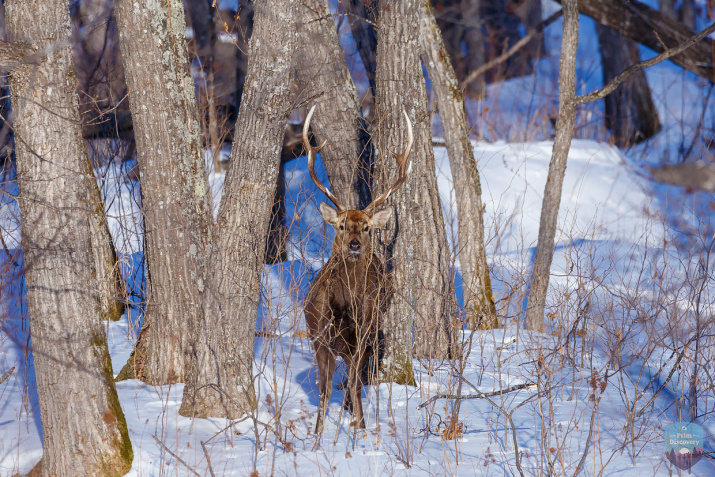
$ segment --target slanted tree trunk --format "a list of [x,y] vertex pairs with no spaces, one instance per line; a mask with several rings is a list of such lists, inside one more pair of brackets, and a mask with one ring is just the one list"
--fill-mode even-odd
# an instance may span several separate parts
[[403,109],[407,112],[414,126],[414,144],[410,158],[413,165],[411,175],[391,203],[397,209],[395,218],[397,233],[392,259],[396,292],[384,327],[386,331],[387,357],[385,362],[408,381],[411,376],[410,362],[414,321],[414,355],[421,357],[446,358],[452,351],[454,328],[451,322],[453,299],[450,286],[449,254],[438,192],[425,86],[419,55],[420,0],[396,0],[381,3],[378,32],[379,36],[377,74],[379,133],[376,183],[383,188],[392,183],[388,178],[396,177],[396,165],[390,151],[401,152],[406,146],[407,133]]
[[[106,120],[101,119],[101,112],[115,106],[117,90],[124,82],[123,75],[114,72],[118,79],[109,78],[106,74],[107,62],[117,61],[118,54],[108,53],[112,35],[108,27],[111,23],[111,5],[105,0],[88,0],[81,3],[76,10],[77,16],[74,20],[76,28],[84,27],[82,40],[72,48],[78,88],[80,114],[85,122],[92,122],[98,126]],[[107,219],[97,182],[92,185],[91,194],[93,217],[90,223],[93,255],[98,282],[102,314],[105,320],[118,321],[124,312],[124,305],[116,253],[109,230]],[[89,174],[93,174],[91,159],[87,164]]]
[[348,208],[355,209],[360,202],[358,182],[370,174],[358,169],[361,152],[358,131],[360,126],[357,93],[339,43],[335,26],[327,1],[323,0],[302,0],[299,5],[300,17],[299,39],[294,64],[298,85],[302,88],[304,97],[315,97],[317,102],[316,111],[311,125],[319,143],[328,140],[325,146],[320,152],[329,178],[332,191],[343,201]]
[[[645,73],[642,69],[618,87],[619,88],[605,98],[605,120],[606,126],[611,132],[613,143],[619,147],[626,147],[654,136],[661,129],[658,114],[652,99]],[[610,28],[597,24],[596,26],[602,61],[604,85],[611,81],[614,77],[630,66],[640,61],[637,43],[621,36]]]
[[52,51],[35,65],[22,66],[13,72],[10,83],[14,116],[22,233],[32,347],[42,423],[44,454],[32,475],[122,475],[130,469],[133,456],[125,419],[117,397],[100,309],[91,245],[90,223],[95,212],[92,191],[96,189],[83,141],[70,47],[57,45],[71,35],[67,3],[56,0],[24,0],[6,2],[9,38],[32,52],[47,48]]
[[189,378],[186,383],[180,414],[187,416],[206,417],[210,416],[233,418],[256,407],[253,383],[253,353],[258,303],[264,259],[265,243],[287,117],[290,111],[291,71],[296,32],[294,4],[291,0],[262,1],[255,3],[255,22],[250,46],[248,72],[235,132],[229,170],[225,181],[204,296],[204,314],[194,347]]
[[457,202],[459,239],[456,247],[460,262],[463,282],[464,304],[467,315],[467,321],[471,329],[482,328],[492,328],[498,326],[484,244],[483,210],[480,180],[469,135],[469,129],[463,99],[457,78],[448,58],[429,0],[421,0],[421,48],[423,60],[433,87],[443,126]]
[[555,128],[556,134],[543,199],[538,240],[529,292],[525,324],[527,329],[541,332],[544,331],[544,310],[550,275],[550,268],[553,256],[558,215],[567,159],[574,131],[576,110],[575,105],[575,69],[579,19],[578,15],[577,0],[562,0],[564,29],[561,50],[559,80],[559,112]]
[[122,55],[130,91],[129,98],[133,121],[142,192],[147,266],[147,304],[143,326],[131,358],[120,374],[120,378],[136,378],[152,384],[164,384],[184,381],[187,365],[186,358],[201,312],[201,291],[204,285],[202,266],[212,224],[209,203],[209,191],[205,175],[193,80],[188,66],[183,4],[180,0],[136,2],[119,0],[116,5]]

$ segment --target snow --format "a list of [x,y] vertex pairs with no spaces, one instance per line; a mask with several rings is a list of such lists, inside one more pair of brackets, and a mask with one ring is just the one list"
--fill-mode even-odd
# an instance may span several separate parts
[[[332,391],[323,444],[313,452],[317,394],[310,342],[305,338],[302,302],[311,281],[329,255],[333,230],[324,224],[316,207],[326,198],[311,182],[304,157],[286,164],[286,214],[289,230],[288,261],[264,268],[254,366],[259,407],[254,414],[232,423],[224,419],[192,419],[178,415],[184,385],[152,386],[133,380],[116,384],[135,453],[130,476],[187,475],[321,475],[518,475],[517,461],[526,475],[547,474],[551,459],[555,473],[573,475],[586,449],[581,475],[670,475],[671,466],[665,457],[663,428],[689,414],[682,403],[688,391],[692,358],[688,356],[663,391],[639,418],[632,419],[661,385],[675,361],[674,351],[692,336],[698,313],[705,318],[713,313],[712,285],[704,259],[713,234],[711,197],[649,182],[646,166],[675,161],[687,151],[701,115],[706,137],[715,122],[715,100],[701,80],[666,63],[647,71],[664,129],[654,138],[624,151],[609,146],[601,126],[600,102],[581,110],[566,169],[547,307],[551,333],[531,334],[521,324],[551,152],[557,83],[559,27],[556,23],[545,35],[550,57],[539,62],[535,76],[491,85],[487,99],[467,105],[475,125],[474,153],[481,176],[488,259],[503,329],[462,333],[460,340],[468,351],[463,363],[414,361],[417,387],[385,383],[363,390],[367,429],[352,435],[349,415],[340,412],[343,390]],[[0,476],[28,473],[42,455],[41,425],[29,341],[17,206],[0,194],[0,232],[13,255],[0,254],[0,375],[15,366],[10,378],[0,385]],[[141,198],[129,163],[113,160],[102,171],[99,182],[132,301],[140,302],[143,270]],[[418,406],[439,393],[458,393],[455,367],[462,367],[464,396],[535,383],[540,370],[540,389],[528,387],[486,399],[463,399],[458,415],[463,429],[457,439],[441,439],[453,410],[452,400],[440,399],[419,410]],[[120,321],[105,324],[114,373],[123,366],[131,352],[141,314],[135,304]],[[579,52],[579,93],[600,87],[600,69],[592,22],[582,18]],[[455,199],[446,149],[435,147],[435,164],[451,250],[459,249]],[[706,450],[712,450],[714,390],[702,390],[699,409],[706,414],[696,421],[706,429]],[[218,208],[224,174],[210,173],[215,212]],[[691,470],[693,475],[715,475],[715,464],[703,458]],[[702,344],[700,363],[715,359],[710,337]],[[457,296],[461,297],[458,257],[454,257]],[[316,162],[318,176],[328,184],[320,156]],[[704,141],[698,142],[691,154],[702,154]],[[14,181],[2,186],[16,195]]]

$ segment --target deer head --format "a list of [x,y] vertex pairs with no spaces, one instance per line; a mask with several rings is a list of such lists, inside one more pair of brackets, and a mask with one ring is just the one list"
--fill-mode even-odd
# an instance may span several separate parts
[[314,103],[307,116],[303,129],[303,144],[308,153],[308,167],[311,178],[315,184],[335,206],[334,208],[323,202],[319,206],[321,214],[325,221],[335,227],[336,231],[333,247],[333,254],[337,253],[347,260],[355,261],[362,257],[371,257],[371,243],[370,234],[372,229],[384,227],[392,216],[392,209],[375,210],[387,200],[406,180],[411,170],[412,162],[407,167],[407,161],[413,142],[413,135],[412,126],[407,113],[403,110],[407,123],[408,143],[403,154],[391,153],[396,160],[398,168],[398,175],[394,183],[382,194],[362,210],[347,209],[318,179],[314,169],[315,156],[326,144],[327,140],[317,147],[311,145],[308,138],[308,132],[311,119],[316,107]]

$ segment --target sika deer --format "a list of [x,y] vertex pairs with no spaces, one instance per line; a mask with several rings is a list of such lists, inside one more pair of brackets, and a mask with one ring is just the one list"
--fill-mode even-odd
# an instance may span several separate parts
[[393,293],[391,278],[382,261],[372,250],[371,229],[385,226],[393,213],[391,209],[374,211],[405,182],[410,171],[406,164],[413,142],[412,127],[406,112],[408,143],[403,155],[394,154],[398,167],[398,177],[392,186],[363,210],[347,210],[335,196],[321,184],[315,173],[314,163],[317,152],[324,146],[312,147],[307,139],[310,121],[315,109],[315,104],[307,116],[303,131],[304,146],[308,152],[309,172],[314,183],[336,207],[320,203],[320,212],[325,221],[337,229],[330,258],[313,282],[305,299],[305,315],[318,369],[319,408],[315,431],[318,436],[316,448],[322,435],[324,420],[330,398],[337,356],[343,358],[347,371],[347,383],[343,407],[353,414],[357,428],[364,428],[361,392],[367,376],[366,370],[377,347],[377,336],[380,329],[380,318],[386,311]]

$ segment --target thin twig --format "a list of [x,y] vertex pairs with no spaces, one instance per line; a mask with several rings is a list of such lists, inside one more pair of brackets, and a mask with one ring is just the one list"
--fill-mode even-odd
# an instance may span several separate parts
[[199,473],[173,452],[165,445],[154,435],[150,436],[165,450],[182,464],[190,471],[197,476],[202,477]]
[[653,58],[636,63],[629,67],[614,78],[605,86],[598,90],[588,94],[577,96],[574,101],[576,105],[580,105],[597,100],[602,99],[616,89],[621,83],[634,74],[639,71],[659,63],[686,50],[715,31],[715,22],[699,33],[682,43],[678,46],[664,51],[660,54]]
[[524,383],[507,388],[485,393],[478,392],[478,394],[463,395],[443,394],[439,394],[422,403],[417,406],[417,410],[421,409],[438,399],[476,399],[492,397],[527,388],[536,387],[536,384],[530,383]]
[[207,460],[208,466],[209,471],[212,477],[215,477],[215,475],[212,469],[212,468],[209,455],[206,448],[204,441],[200,441],[203,451]]
[[528,33],[504,53],[486,63],[468,75],[462,83],[461,87],[463,88],[467,85],[475,80],[487,71],[504,62],[507,60],[519,51],[537,35],[541,33],[549,25],[562,16],[563,11],[559,10],[543,21],[533,30]]
[[12,368],[3,374],[0,378],[0,384],[1,384],[5,381],[11,376],[15,369],[14,365]]

